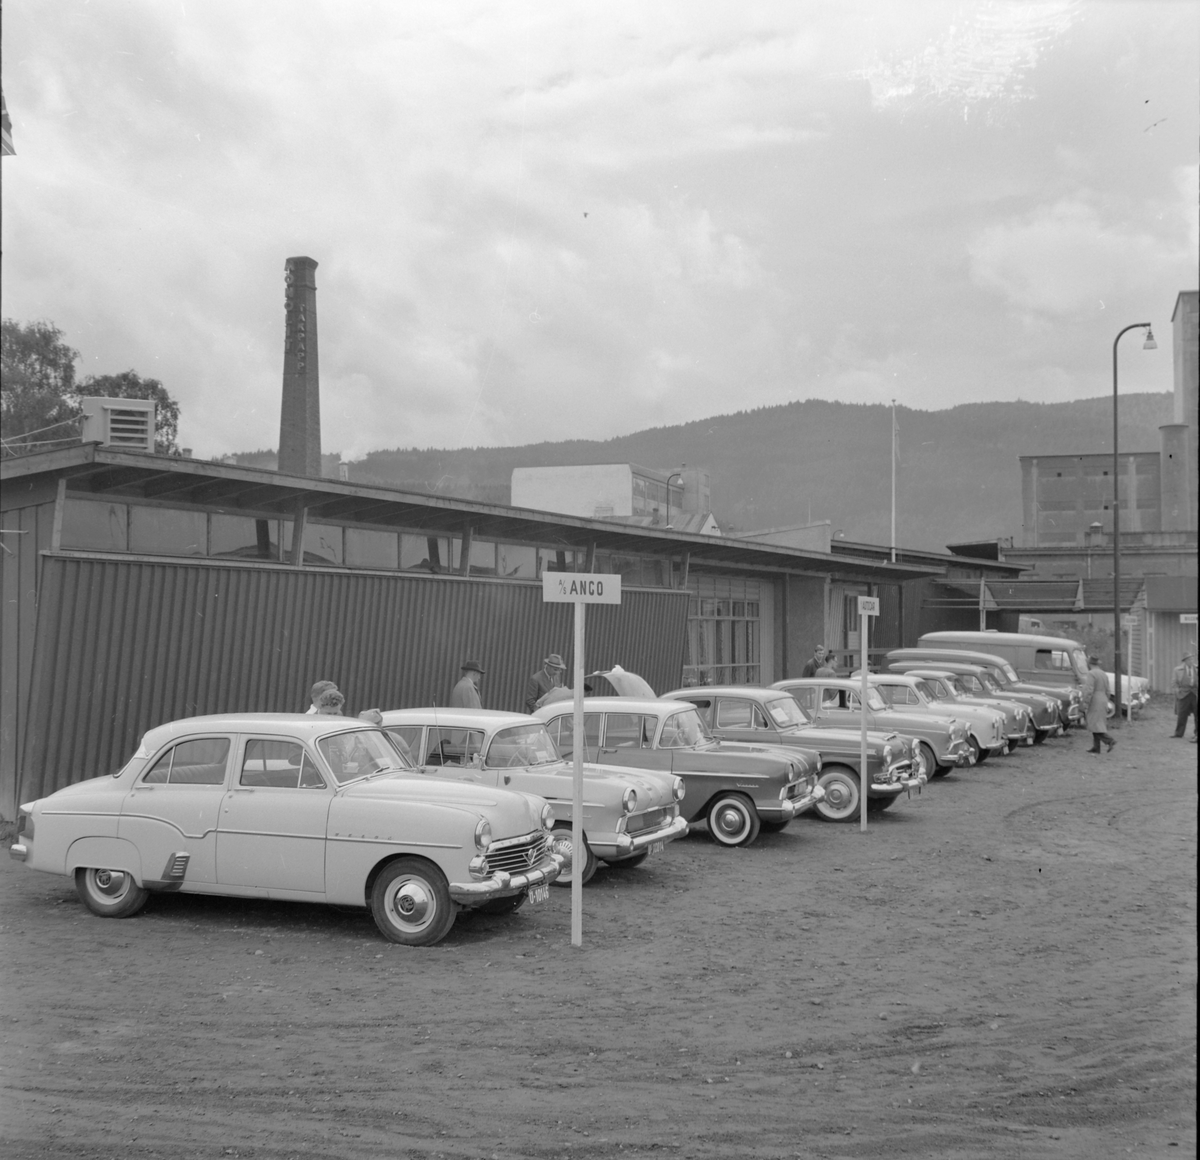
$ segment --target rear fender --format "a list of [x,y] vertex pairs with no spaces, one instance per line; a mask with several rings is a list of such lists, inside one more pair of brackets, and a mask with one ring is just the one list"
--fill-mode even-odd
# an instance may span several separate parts
[[64,872],[71,876],[78,867],[88,867],[123,870],[131,874],[140,887],[143,883],[141,860],[137,847],[127,840],[114,837],[86,837],[77,840],[69,847],[65,861]]

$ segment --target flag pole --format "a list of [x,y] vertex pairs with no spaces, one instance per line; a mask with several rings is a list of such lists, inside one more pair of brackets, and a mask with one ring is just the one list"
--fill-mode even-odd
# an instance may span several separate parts
[[897,438],[895,404],[895,398],[892,402],[891,481],[891,562],[896,563],[896,450]]

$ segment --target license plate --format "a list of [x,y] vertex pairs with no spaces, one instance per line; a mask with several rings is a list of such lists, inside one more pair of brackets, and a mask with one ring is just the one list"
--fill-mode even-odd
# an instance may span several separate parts
[[653,854],[662,852],[665,847],[665,842],[660,840],[650,843],[646,848],[648,854]]
[[527,893],[527,903],[531,905],[542,903],[548,901],[549,895],[549,886],[543,882],[529,887]]

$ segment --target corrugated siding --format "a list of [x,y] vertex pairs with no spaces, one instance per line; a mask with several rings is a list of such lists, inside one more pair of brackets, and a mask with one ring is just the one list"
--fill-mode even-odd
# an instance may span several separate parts
[[[198,714],[238,711],[304,711],[315,679],[331,679],[346,694],[349,711],[445,703],[466,657],[479,657],[487,669],[481,697],[488,708],[520,709],[527,679],[551,650],[572,663],[573,611],[570,605],[542,604],[540,585],[470,579],[53,556],[44,556],[33,687],[20,780],[20,800],[28,800],[83,778],[113,771],[129,756],[143,731],[162,722]],[[586,663],[589,670],[618,664],[643,674],[654,688],[676,687],[681,681],[687,618],[687,592],[642,589],[625,591],[622,606],[589,606]]]
[[21,747],[27,713],[33,664],[38,593],[37,580],[41,551],[50,546],[55,506],[52,502],[8,510],[3,513],[4,534],[0,539],[0,599],[2,603],[0,614],[0,817],[15,819],[16,794],[16,771],[21,767]]
[[1175,667],[1179,665],[1184,654],[1188,652],[1195,653],[1197,649],[1197,625],[1183,625],[1179,621],[1179,612],[1144,612],[1147,619],[1147,663],[1145,675],[1149,677],[1152,690],[1160,692],[1173,692],[1173,676]]

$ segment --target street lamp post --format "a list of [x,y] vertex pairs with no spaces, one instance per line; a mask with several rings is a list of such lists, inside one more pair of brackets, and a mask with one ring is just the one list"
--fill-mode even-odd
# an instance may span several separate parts
[[1120,530],[1119,497],[1118,422],[1118,367],[1117,348],[1121,337],[1130,330],[1144,328],[1147,333],[1142,349],[1151,350],[1157,349],[1150,322],[1128,325],[1118,332],[1113,344],[1113,588],[1114,644],[1114,688],[1113,692],[1116,708],[1116,724],[1120,725],[1121,711],[1122,668],[1122,632],[1120,594]]

